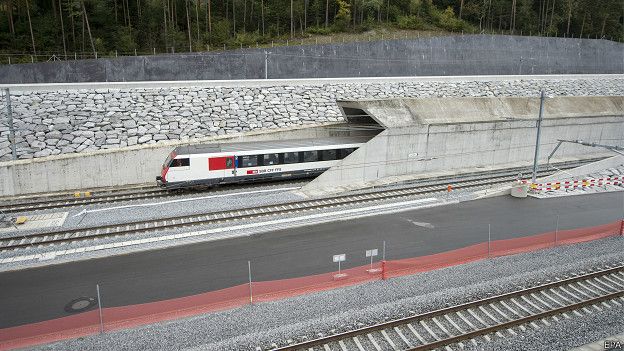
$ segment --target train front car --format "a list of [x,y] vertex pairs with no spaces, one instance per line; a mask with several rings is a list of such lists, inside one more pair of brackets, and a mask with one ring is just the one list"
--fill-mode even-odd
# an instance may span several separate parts
[[293,178],[314,177],[331,167],[357,149],[365,140],[360,137],[344,138],[308,139],[285,141],[272,141],[223,144],[190,145],[176,148],[169,156],[163,165],[160,176],[156,178],[159,186],[169,189],[196,187],[209,187],[219,184],[248,183]]
[[170,165],[175,158],[176,156],[175,152],[171,152],[166,159],[162,165],[161,172],[162,173],[158,176],[156,178],[157,185],[160,187],[166,187],[167,183],[167,174],[169,170]]

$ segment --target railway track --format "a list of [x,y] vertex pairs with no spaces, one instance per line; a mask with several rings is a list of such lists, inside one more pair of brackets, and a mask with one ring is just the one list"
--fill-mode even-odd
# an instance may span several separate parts
[[[101,204],[106,203],[114,203],[126,201],[163,198],[175,196],[179,196],[181,192],[172,192],[154,187],[139,187],[132,189],[118,189],[94,190],[92,197],[82,197],[78,198],[67,195],[56,195],[48,197],[33,197],[18,199],[8,200],[0,202],[0,214],[19,213],[25,213],[35,211],[51,209],[62,209],[85,205]],[[586,163],[597,161],[598,159],[589,159],[581,161],[569,162],[556,164],[558,168],[567,169],[579,166]],[[249,185],[230,185],[227,189],[215,191],[214,189],[210,189],[211,192],[216,193],[230,191],[234,189],[247,187]],[[529,170],[523,167],[519,167],[508,171],[518,172]],[[450,180],[454,177],[449,176],[440,178],[437,180]],[[484,172],[476,172],[473,174],[486,173]]]
[[437,349],[449,351],[463,349],[468,345],[483,349],[482,341],[488,342],[497,337],[513,337],[527,329],[546,327],[553,323],[601,310],[624,305],[624,264],[588,273],[583,272],[572,277],[463,304],[392,320],[370,326],[280,347],[273,346],[268,348],[257,347],[256,350],[292,351],[296,350],[321,351],[369,351],[428,350]]
[[[222,223],[228,221],[245,220],[268,216],[286,215],[295,212],[308,211],[341,206],[350,206],[386,200],[394,200],[406,197],[442,192],[447,192],[447,178],[435,184],[429,184],[393,190],[379,190],[361,194],[343,195],[319,199],[296,201],[277,204],[207,213],[163,218],[155,220],[129,222],[88,228],[61,229],[47,232],[0,238],[0,253],[18,250],[24,250],[34,246],[39,246],[57,244],[64,244],[100,238],[111,238],[133,234],[155,232],[170,229],[188,228],[196,226]],[[474,175],[466,180],[453,183],[453,189],[460,189],[505,183],[515,180],[517,169],[497,173],[489,172],[486,178],[482,174]]]
[[14,213],[27,212],[57,208],[65,208],[83,205],[106,203],[111,203],[125,201],[157,198],[171,196],[171,194],[165,190],[155,188],[138,188],[134,190],[106,191],[101,193],[97,192],[91,197],[72,198],[67,195],[61,196],[52,196],[49,198],[38,198],[25,201],[8,201],[0,206],[0,212],[5,213]]
[[[29,200],[9,201],[0,205],[0,213],[23,213],[56,208],[61,209],[85,205],[109,203],[114,203],[126,201],[152,199],[180,196],[186,194],[199,193],[209,191],[213,194],[218,194],[228,192],[235,190],[249,188],[248,184],[243,185],[239,184],[232,184],[226,188],[218,190],[212,189],[195,189],[170,191],[153,186],[147,187],[140,187],[130,190],[126,189],[116,190],[95,191],[93,196],[76,198],[67,195],[61,196],[53,196],[49,198],[37,198]],[[266,182],[270,186],[282,186],[285,184],[303,184],[300,180],[293,181]],[[256,186],[264,184],[264,183],[255,183]]]

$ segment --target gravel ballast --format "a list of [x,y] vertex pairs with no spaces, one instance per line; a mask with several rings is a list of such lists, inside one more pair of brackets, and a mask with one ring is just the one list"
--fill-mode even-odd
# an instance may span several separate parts
[[[299,341],[375,323],[384,320],[432,310],[543,283],[575,273],[601,268],[608,264],[624,264],[624,237],[613,237],[607,239],[510,256],[502,257],[384,281],[376,281],[355,286],[301,296],[273,302],[256,304],[230,310],[72,340],[36,347],[40,350],[140,350],[165,349],[208,350],[254,350],[258,347],[269,348],[273,344],[282,345],[288,340]],[[618,327],[622,330],[621,318],[624,308],[606,311],[579,318],[561,321],[535,331],[530,328],[514,337],[503,340],[493,338],[493,344],[481,345],[476,349],[517,350],[525,349],[544,350],[562,350],[616,334]]]

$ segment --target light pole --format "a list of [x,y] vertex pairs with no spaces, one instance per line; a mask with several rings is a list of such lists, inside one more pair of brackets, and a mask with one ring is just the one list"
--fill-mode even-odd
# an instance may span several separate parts
[[15,132],[13,123],[10,93],[9,88],[5,88],[5,95],[7,114],[7,121],[9,128],[9,136],[11,148],[12,155],[12,159],[15,160],[17,159],[16,147]]
[[538,165],[538,160],[540,144],[541,132],[541,126],[543,118],[543,112],[544,98],[545,100],[544,94],[544,90],[541,90],[539,115],[537,123],[537,135],[535,149],[532,178],[532,183],[535,183],[537,175]]

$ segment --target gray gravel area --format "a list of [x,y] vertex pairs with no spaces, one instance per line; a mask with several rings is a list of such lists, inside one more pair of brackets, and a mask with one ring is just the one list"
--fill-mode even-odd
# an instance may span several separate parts
[[[63,226],[65,228],[121,223],[136,220],[145,220],[163,217],[163,212],[168,216],[172,216],[247,207],[256,205],[277,203],[285,201],[292,201],[302,199],[289,190],[281,190],[301,187],[306,181],[295,181],[264,184],[257,184],[245,187],[236,186],[219,188],[213,190],[194,192],[186,192],[171,196],[148,199],[143,199],[87,205],[74,207],[68,210],[69,214]],[[57,208],[30,212],[25,215],[61,212],[64,210]],[[84,215],[77,215],[84,210],[88,212]],[[19,214],[10,214],[14,217]]]
[[465,350],[481,350],[485,349],[493,351],[518,351],[533,350],[537,351],[544,350],[568,350],[573,347],[584,345],[614,335],[622,333],[624,329],[624,305],[610,309],[605,309],[599,312],[594,309],[590,315],[582,311],[583,316],[570,319],[559,318],[559,322],[550,321],[552,326],[545,327],[540,323],[540,329],[528,327],[526,331],[514,338],[495,338],[488,344],[480,343],[476,346],[472,345]]
[[[245,306],[241,308],[98,335],[37,347],[38,350],[149,350],[157,349],[214,350],[254,350],[258,347],[269,348],[273,344],[281,345],[287,340],[299,341],[411,314],[423,312],[543,283],[547,280],[597,268],[602,268],[607,264],[624,264],[624,237],[613,237],[607,239],[510,256],[502,257],[384,281],[377,281],[351,287],[306,295],[278,301]],[[537,349],[562,350],[612,334],[617,328],[618,316],[621,323],[621,311],[612,311],[600,316],[596,314],[589,316],[592,325],[585,320],[575,318],[565,325],[518,333],[517,337],[482,346],[478,349],[494,347],[498,349]],[[541,340],[557,340],[552,344],[540,344]],[[577,326],[586,333],[573,332]]]

